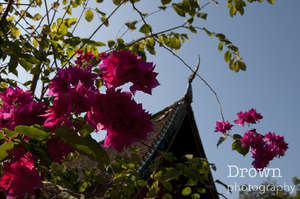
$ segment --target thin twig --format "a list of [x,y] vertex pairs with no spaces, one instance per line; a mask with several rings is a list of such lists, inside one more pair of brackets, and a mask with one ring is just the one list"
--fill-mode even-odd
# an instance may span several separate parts
[[[57,9],[54,9],[54,13],[51,20],[50,24],[50,28],[54,20],[55,16],[57,12]],[[52,6],[50,10],[54,8]],[[57,1],[54,3],[58,3],[58,1]]]
[[[135,4],[133,2],[131,3],[134,10],[138,13],[141,18],[141,19],[145,25],[148,25],[147,21],[146,23],[145,17],[144,17],[142,12],[136,8]],[[153,35],[152,30],[150,27],[150,31],[151,35]]]
[[209,0],[209,1],[204,4],[204,5],[200,7],[200,9],[204,9],[206,7],[211,3],[214,2],[216,5],[217,7],[219,4],[220,3],[215,0]]
[[[14,9],[16,12],[20,17],[20,19],[24,19],[23,20],[29,27],[33,28],[32,24],[30,24],[23,16],[22,18],[22,14],[15,8]],[[24,28],[23,28],[25,32],[26,30],[27,34],[32,35],[32,33],[31,33]],[[33,31],[37,34],[39,33],[35,30]],[[24,27],[22,25],[18,24],[20,27]]]
[[[24,3],[12,3],[13,5],[22,6],[27,6],[32,4],[33,3],[28,4]],[[8,2],[1,2],[0,5],[5,5],[9,3],[10,2],[6,3]],[[33,0],[32,2],[34,2]]]
[[[214,95],[216,99],[219,106],[219,109],[222,120],[225,121],[222,105],[218,96],[216,92],[213,88],[208,82],[208,81],[203,78],[202,76],[197,73],[195,73],[198,78],[207,86]],[[190,71],[195,72],[191,66],[187,64],[184,60],[171,49],[166,46],[155,38],[154,38],[160,45],[162,47],[168,51],[183,63]]]
[[[81,49],[86,45],[87,41],[89,41],[101,28],[113,15],[121,6],[122,5],[127,1],[123,0],[110,14],[95,30],[86,41],[82,43],[82,45],[78,48]],[[62,67],[65,67],[72,59],[76,54],[77,53],[73,53],[71,57],[68,60]]]
[[45,7],[46,11],[47,20],[49,28],[50,28],[50,23],[49,12],[47,4],[47,0],[44,0]]
[[[152,37],[157,37],[158,35],[166,33],[177,29],[184,28],[185,28],[186,23],[184,23],[184,24],[170,28],[166,30],[161,31],[156,33],[151,34],[153,35],[148,35],[135,40],[129,43],[125,44],[125,48],[126,47],[133,45],[138,42],[146,39]],[[104,52],[109,52],[114,49],[109,49]]]
[[[165,11],[163,9],[159,9],[159,10],[154,11],[150,13],[143,17],[145,17],[146,18],[151,16],[162,11]],[[120,36],[121,39],[129,30],[129,28],[127,28]],[[120,32],[121,32],[122,28],[120,28],[117,34],[118,36]],[[141,22],[143,20],[137,20],[137,22]],[[169,6],[167,7],[166,8],[166,9],[171,7],[173,6]]]
[[25,17],[27,12],[33,3],[35,1],[33,1],[29,4],[28,4],[27,8],[25,10],[18,20],[16,21],[15,26],[20,22],[23,17]]
[[72,35],[73,34],[79,23],[82,18],[84,11],[85,11],[88,4],[89,0],[87,0],[80,15],[80,16],[77,21],[72,31]]

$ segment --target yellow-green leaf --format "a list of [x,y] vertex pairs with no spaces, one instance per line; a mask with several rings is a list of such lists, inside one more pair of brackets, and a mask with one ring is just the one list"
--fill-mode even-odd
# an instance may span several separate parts
[[93,12],[91,12],[93,11],[89,9],[85,11],[85,19],[89,22],[91,22],[93,20],[94,16]]
[[8,21],[13,21],[14,20],[14,16],[10,16],[5,19]]
[[42,16],[38,13],[34,15],[32,19],[36,21],[40,20]]
[[189,187],[185,187],[182,191],[182,195],[185,196],[187,196],[191,194],[192,192],[191,188]]

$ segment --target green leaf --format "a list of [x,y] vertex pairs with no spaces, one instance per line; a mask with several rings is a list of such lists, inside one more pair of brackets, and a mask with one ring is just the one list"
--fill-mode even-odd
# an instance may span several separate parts
[[229,50],[225,52],[224,57],[225,62],[229,62],[231,58],[231,52]]
[[193,33],[197,33],[197,30],[191,25],[188,27],[191,32]]
[[224,41],[226,38],[227,37],[223,34],[221,33],[217,33],[219,34],[216,34],[216,36],[220,41]]
[[68,127],[63,126],[56,129],[56,135],[59,137],[81,154],[87,155],[89,158],[98,162],[98,167],[102,169],[108,164],[109,160],[107,154],[103,148],[94,139],[93,140],[89,134],[85,137],[78,136],[75,132],[71,131]]
[[197,17],[201,18],[205,20],[207,19],[208,14],[206,13],[201,12],[197,14]]
[[271,4],[274,4],[275,0],[269,0],[267,1]]
[[115,45],[115,41],[114,40],[110,40],[106,43],[108,43],[109,48],[111,48]]
[[34,15],[32,19],[36,21],[40,20],[42,16],[38,13]]
[[134,30],[136,29],[135,25],[137,24],[137,21],[131,21],[133,22],[128,22],[124,24],[129,28],[129,29],[133,31]]
[[102,18],[101,16],[101,21],[103,22],[105,26],[109,26],[109,24],[108,17],[107,19],[104,15]]
[[186,187],[182,190],[181,194],[184,196],[187,196],[191,194],[192,193],[192,189],[190,187]]
[[234,140],[239,140],[243,137],[242,136],[238,134],[234,134],[233,137]]
[[146,34],[150,33],[152,31],[152,27],[148,24],[144,24],[139,30],[139,32]]
[[169,39],[168,46],[173,49],[177,50],[181,48],[181,44],[180,40],[176,37],[172,37],[170,38]]
[[29,137],[37,140],[40,141],[47,139],[50,134],[50,132],[46,132],[33,126],[26,126],[20,125],[15,128],[15,131],[19,133],[20,134],[22,134]]
[[18,76],[18,71],[16,69],[18,65],[17,58],[15,57],[11,57],[11,58],[8,65],[8,70],[9,72],[14,74],[14,75]]
[[146,48],[150,54],[155,55],[156,51],[155,53],[155,47],[154,49],[155,44],[155,40],[154,39],[150,37],[149,39],[145,41],[146,45]]
[[80,186],[79,188],[79,192],[81,192],[81,193],[85,191],[88,186],[88,182],[84,181]]
[[192,199],[200,199],[200,195],[201,194],[195,193],[191,195]]
[[6,143],[5,143],[1,145],[0,146],[0,161],[3,161],[8,155],[8,153],[7,152],[12,149],[13,149],[16,144],[17,146],[17,143],[13,142],[8,142]]
[[93,20],[94,16],[93,12],[91,12],[93,11],[89,9],[85,11],[85,19],[89,22],[91,22]]
[[12,27],[10,30],[12,31],[10,33],[13,38],[15,38],[15,39],[20,37],[21,33],[20,29],[16,28],[17,27]]
[[172,6],[176,13],[180,16],[185,17],[185,12],[182,5],[178,3],[173,3]]
[[157,180],[155,180],[152,184],[148,193],[147,192],[147,197],[151,197],[156,196],[160,189],[159,185],[159,181]]
[[122,0],[113,0],[113,2],[115,5],[119,5],[120,4]]
[[234,17],[232,16],[236,15],[237,10],[235,6],[232,6],[229,11],[231,17]]
[[81,129],[79,131],[80,135],[84,137],[91,134],[95,129],[90,125],[88,124],[84,124],[86,125],[83,125]]
[[171,183],[167,181],[163,180],[160,181],[160,182],[163,186],[163,187],[169,191],[170,192],[171,192],[173,188]]
[[213,35],[213,33],[205,28],[204,26],[203,29],[209,37],[212,37]]
[[30,71],[32,68],[32,64],[25,59],[20,59],[19,62],[22,67],[26,70],[26,72]]
[[102,17],[107,15],[106,14],[106,13],[103,12],[97,8],[96,7],[96,12],[100,14]]
[[227,135],[222,135],[224,136],[220,137],[217,143],[217,147],[225,141],[227,137]]
[[223,42],[219,42],[218,46],[218,50],[221,52],[223,49],[224,43]]
[[161,0],[161,3],[164,5],[168,4],[173,0]]
[[242,147],[242,144],[240,140],[235,140],[235,142],[233,142],[232,146],[232,150],[235,150],[244,156],[248,153],[250,148],[249,146],[247,147]]
[[238,68],[244,71],[246,70],[246,65],[243,61],[239,60],[238,62],[237,60]]

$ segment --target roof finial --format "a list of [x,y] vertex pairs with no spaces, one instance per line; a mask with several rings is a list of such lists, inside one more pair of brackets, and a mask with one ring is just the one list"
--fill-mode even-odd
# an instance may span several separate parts
[[188,81],[188,87],[186,93],[184,97],[185,102],[189,103],[189,105],[192,101],[192,88],[191,84],[195,77],[199,69],[200,63],[200,55],[198,55],[198,62],[195,69],[191,75],[189,76]]

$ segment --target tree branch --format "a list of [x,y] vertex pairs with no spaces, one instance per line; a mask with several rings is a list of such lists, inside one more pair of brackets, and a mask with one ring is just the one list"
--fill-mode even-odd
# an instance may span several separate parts
[[7,16],[8,16],[9,11],[12,6],[14,2],[14,0],[9,0],[7,4],[7,6],[5,10],[3,15],[2,16],[1,20],[0,21],[0,27],[2,30],[2,26],[5,21]]
[[[90,36],[85,43],[84,41],[81,46],[80,45],[79,49],[82,49],[86,44],[88,40],[90,40],[101,28],[113,15],[121,6],[122,5],[127,1],[123,0],[109,15],[95,30]],[[76,54],[77,53],[73,53],[71,57],[69,59],[62,67],[65,67],[72,59]]]
[[216,99],[219,106],[219,109],[222,120],[225,121],[224,114],[223,115],[223,110],[221,102],[216,92],[213,88],[208,82],[207,80],[206,80],[200,75],[193,70],[191,66],[187,64],[184,60],[171,49],[169,48],[159,41],[154,36],[155,41],[159,43],[161,47],[162,47],[168,51],[174,56],[181,61],[184,65],[185,66],[197,76],[209,89],[214,95]]

